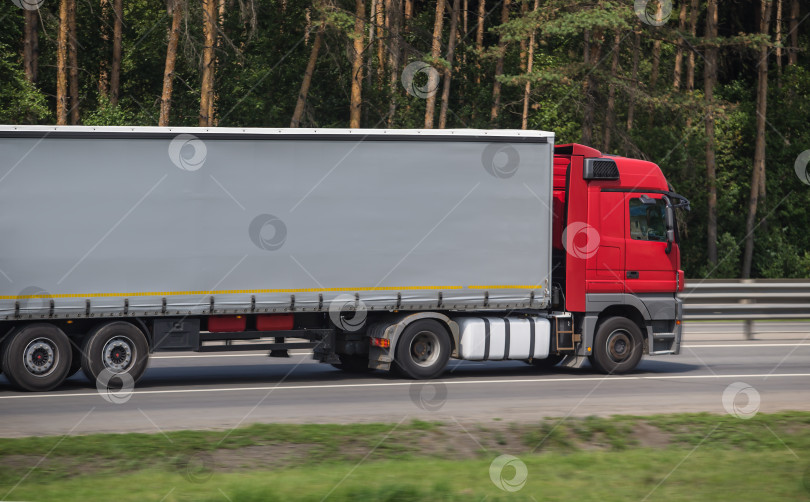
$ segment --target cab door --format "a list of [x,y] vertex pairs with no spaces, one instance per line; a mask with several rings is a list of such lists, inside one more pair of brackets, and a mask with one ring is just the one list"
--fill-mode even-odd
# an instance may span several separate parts
[[625,260],[624,256],[626,216],[623,210],[624,193],[603,191],[596,189],[592,189],[589,194],[589,204],[588,208],[589,254],[587,261],[587,293],[624,293]]
[[677,257],[677,247],[667,242],[667,202],[663,195],[654,193],[632,192],[625,194],[625,265],[626,275],[625,284],[627,293],[670,293],[676,291]]

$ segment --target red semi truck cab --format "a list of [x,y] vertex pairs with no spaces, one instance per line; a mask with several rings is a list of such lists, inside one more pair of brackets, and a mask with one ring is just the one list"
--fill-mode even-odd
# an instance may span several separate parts
[[[587,359],[595,369],[606,374],[632,372],[644,354],[678,354],[680,346],[682,306],[676,295],[683,287],[675,209],[688,206],[654,163],[607,155],[578,144],[555,146],[552,132],[513,130],[389,130],[0,126],[0,171],[8,175],[0,202],[0,233],[14,237],[0,240],[0,266],[15,278],[0,282],[0,371],[18,388],[36,392],[55,388],[78,370],[98,383],[123,374],[132,385],[146,372],[150,353],[164,351],[266,351],[281,358],[294,349],[311,349],[315,359],[349,372],[396,369],[413,379],[442,376],[450,358],[473,361],[516,360],[547,368],[562,362],[575,367]],[[25,205],[45,193],[46,204]]]
[[[684,288],[684,273],[681,269],[679,238],[674,208],[690,206],[686,199],[672,190],[659,167],[652,162],[602,154],[598,150],[577,144],[555,146],[553,172],[553,308],[574,313],[573,332],[581,335],[576,346],[577,356],[588,356],[596,368],[620,373],[623,359],[632,345],[632,323],[641,330],[645,353],[652,355],[677,354],[680,348],[682,305],[676,294]],[[597,355],[611,359],[599,362]]]

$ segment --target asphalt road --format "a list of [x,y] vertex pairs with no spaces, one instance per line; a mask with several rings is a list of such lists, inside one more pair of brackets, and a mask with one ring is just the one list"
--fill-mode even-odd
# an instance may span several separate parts
[[357,377],[315,362],[306,354],[294,354],[288,359],[269,358],[264,354],[155,354],[145,375],[134,391],[117,393],[100,392],[79,374],[55,391],[41,395],[14,391],[0,375],[0,437],[102,432],[158,432],[188,428],[226,428],[258,422],[333,423],[358,422],[394,422],[415,419],[468,423],[498,418],[507,421],[535,421],[546,417],[683,412],[731,413],[741,415],[782,410],[810,410],[810,323],[759,323],[755,340],[744,340],[740,323],[688,323],[682,352],[680,356],[646,357],[634,373],[622,376],[602,376],[587,367],[543,372],[521,362],[492,362],[482,363],[451,361],[448,371],[439,381],[419,382],[399,379],[381,371]]

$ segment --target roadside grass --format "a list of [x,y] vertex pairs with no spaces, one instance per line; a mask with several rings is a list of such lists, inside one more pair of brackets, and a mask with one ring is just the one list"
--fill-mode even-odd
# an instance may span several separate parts
[[[570,419],[548,418],[535,424],[500,421],[465,424],[415,421],[401,424],[307,425],[259,424],[230,431],[180,431],[163,434],[126,434],[0,439],[0,500],[186,500],[257,501],[382,500],[387,501],[548,500],[734,500],[810,500],[810,412],[789,412],[774,414],[759,414],[749,420],[708,414],[596,417]],[[499,489],[490,478],[490,463],[501,454],[516,455],[526,466],[528,474],[524,488],[512,493]],[[517,471],[509,464],[496,479],[511,480]]]
[[[662,451],[643,449],[612,452],[579,452],[571,454],[528,455],[521,458],[528,472],[525,485],[515,493],[501,490],[490,479],[490,459],[464,460],[440,460],[432,459],[388,460],[358,464],[348,462],[276,470],[222,473],[191,480],[177,473],[151,470],[119,475],[81,476],[59,482],[21,484],[12,494],[15,500],[42,500],[79,501],[108,500],[133,501],[153,500],[176,501],[193,500],[242,502],[307,501],[478,501],[585,500],[615,501],[638,500],[694,501],[711,500],[755,501],[770,500],[809,500],[810,496],[802,485],[802,467],[791,455],[781,452],[744,452],[697,450],[674,448]],[[507,480],[515,473],[504,473]]]

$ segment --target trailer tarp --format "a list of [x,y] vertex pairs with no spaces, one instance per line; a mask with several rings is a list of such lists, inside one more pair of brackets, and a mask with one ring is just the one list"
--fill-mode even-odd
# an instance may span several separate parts
[[452,134],[421,137],[379,131],[364,137],[356,134],[302,135],[290,130],[265,135],[211,134],[193,129],[151,134],[125,133],[103,134],[104,128],[63,135],[18,127],[0,131],[0,317],[7,319],[32,316],[149,315],[328,310],[334,300],[362,302],[368,309],[458,309],[546,307],[549,301],[553,135],[521,137]]

